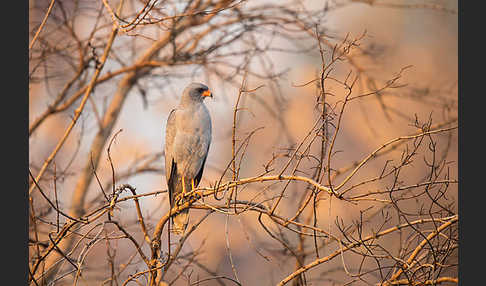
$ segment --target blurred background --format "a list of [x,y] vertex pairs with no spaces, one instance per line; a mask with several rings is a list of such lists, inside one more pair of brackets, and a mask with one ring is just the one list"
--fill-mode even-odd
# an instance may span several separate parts
[[[99,77],[107,79],[96,84],[75,126],[38,183],[59,208],[73,214],[79,200],[73,199],[83,174],[92,160],[94,144],[126,77],[136,70],[112,126],[104,128],[106,138],[95,166],[98,179],[91,178],[81,203],[85,214],[107,203],[100,191],[100,184],[111,194],[112,171],[107,151],[111,139],[110,153],[116,177],[115,185],[130,184],[140,194],[167,190],[163,152],[166,120],[170,111],[177,106],[183,89],[191,82],[202,82],[210,87],[214,97],[205,101],[212,117],[213,137],[201,186],[211,187],[223,176],[223,183],[232,179],[232,170],[224,171],[232,159],[232,134],[234,109],[244,77],[247,91],[241,94],[236,124],[237,147],[254,130],[261,127],[252,135],[242,157],[237,156],[240,178],[258,176],[270,168],[277,175],[302,141],[308,150],[295,175],[313,177],[317,162],[310,154],[318,156],[321,146],[319,136],[313,144],[307,139],[321,115],[319,78],[323,67],[315,33],[319,31],[328,75],[324,85],[329,115],[329,140],[333,138],[347,90],[342,83],[357,79],[350,96],[359,96],[346,103],[330,161],[337,186],[355,165],[382,145],[398,137],[418,134],[421,125],[442,128],[457,126],[458,36],[457,1],[283,1],[124,1],[121,11],[117,10],[120,1],[89,1],[56,1],[29,53],[29,167],[35,178],[70,125],[84,93],[80,92],[91,81],[97,61],[102,58],[114,21],[120,28]],[[258,212],[247,211],[237,216],[215,212],[206,218],[184,243],[180,256],[163,279],[176,285],[188,285],[206,277],[223,276],[237,280],[243,285],[274,285],[296,270],[296,261],[281,244],[271,237],[258,222]],[[128,239],[111,239],[95,243],[86,256],[79,285],[122,285],[129,276],[147,268]],[[339,237],[343,237],[335,221],[350,227],[363,216],[378,210],[389,213],[389,219],[382,215],[363,226],[363,236],[407,221],[407,217],[381,201],[389,198],[387,193],[351,203],[322,194],[316,209],[315,225]],[[398,185],[403,186],[419,184],[435,173],[438,180],[457,180],[457,130],[436,135],[418,148],[410,163],[402,167]],[[392,274],[374,274],[352,277],[362,263],[371,269],[377,266],[373,260],[351,253],[311,269],[297,285],[366,285],[378,283]],[[397,177],[391,176],[359,184],[391,170],[417,142],[413,140],[366,164],[346,185],[353,188],[347,193],[350,197],[379,190],[388,191],[396,185]],[[33,189],[31,207],[38,218],[30,223],[30,263],[34,266],[39,243],[49,244],[48,232],[56,231],[56,211]],[[238,199],[257,202],[271,207],[287,182],[270,182],[245,185],[239,188]],[[314,239],[310,236],[300,245],[298,234],[279,226],[264,216],[263,220],[274,233],[297,251],[310,252],[303,259],[306,264],[315,260]],[[169,207],[166,193],[139,198],[149,234]],[[418,190],[400,205],[411,221],[443,211]],[[292,218],[309,190],[304,182],[291,182],[277,210],[281,217]],[[118,202],[113,216],[142,244],[143,239],[133,201]],[[29,43],[33,40],[52,2],[47,0],[29,0]],[[151,65],[126,71],[141,62],[149,48],[169,34],[170,40],[149,60]],[[56,275],[55,285],[72,285],[75,274],[65,261]],[[450,212],[457,214],[457,184],[452,183],[443,197]],[[355,44],[341,61],[332,62],[334,47],[341,48],[355,39]],[[318,238],[324,242],[318,255],[323,258],[340,248],[328,238]],[[382,247],[399,256],[396,236],[389,236],[380,241]],[[457,278],[457,255],[451,254],[452,261],[444,273]],[[107,255],[111,250],[118,281],[112,282]],[[190,225],[201,219],[207,210],[191,209]],[[220,280],[201,281],[201,285],[237,285],[234,281]],[[177,30],[191,16],[205,22]],[[313,225],[310,214],[312,210],[309,206],[302,215],[302,223]],[[183,17],[170,17],[187,13],[192,9],[212,12]],[[109,237],[122,235],[114,226],[105,225]],[[137,25],[128,23],[141,11],[148,11]],[[81,228],[74,242],[89,231],[93,236],[98,229]],[[69,256],[78,261],[82,250],[80,246]],[[290,175],[297,162],[295,157],[285,173]],[[387,267],[397,263],[387,257],[382,260]],[[327,175],[314,180],[328,185]],[[219,202],[210,197],[206,202],[221,205],[226,199]],[[107,5],[119,14],[119,19],[110,14]],[[398,78],[390,87],[382,89],[398,74]],[[149,254],[150,247],[145,243],[142,249]],[[60,111],[46,113],[52,107]],[[168,238],[164,230],[162,242]],[[428,166],[435,159],[436,167]],[[139,283],[146,284],[141,275]]]

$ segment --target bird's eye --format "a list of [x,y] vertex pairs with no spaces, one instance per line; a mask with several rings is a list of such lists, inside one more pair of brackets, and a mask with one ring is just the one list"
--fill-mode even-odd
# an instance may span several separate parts
[[201,93],[205,90],[203,88],[199,88],[197,89],[198,93]]

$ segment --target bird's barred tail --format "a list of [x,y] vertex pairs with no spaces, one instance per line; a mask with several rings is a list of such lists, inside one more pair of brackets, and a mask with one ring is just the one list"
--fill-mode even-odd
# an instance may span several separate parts
[[174,234],[183,235],[188,223],[188,213],[189,209],[184,209],[172,217],[173,226],[171,230]]

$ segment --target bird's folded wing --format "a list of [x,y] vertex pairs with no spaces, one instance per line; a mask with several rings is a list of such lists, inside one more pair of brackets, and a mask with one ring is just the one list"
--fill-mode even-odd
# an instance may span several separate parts
[[165,147],[165,162],[166,176],[166,180],[168,181],[171,175],[173,159],[174,157],[174,149],[173,147],[174,141],[176,134],[176,119],[175,121],[176,113],[174,108],[170,113],[167,120],[166,130]]

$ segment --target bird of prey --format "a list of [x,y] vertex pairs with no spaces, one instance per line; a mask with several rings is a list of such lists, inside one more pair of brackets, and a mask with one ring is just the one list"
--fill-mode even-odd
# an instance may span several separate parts
[[[184,90],[178,106],[170,112],[167,120],[165,146],[165,155],[166,177],[169,195],[170,207],[184,203],[181,199],[183,195],[189,193],[192,189],[197,187],[201,180],[211,140],[211,120],[209,112],[203,101],[208,97],[212,98],[212,94],[206,85],[199,83],[191,83]],[[187,227],[189,209],[187,208],[172,216],[173,225],[172,233],[182,235]]]

